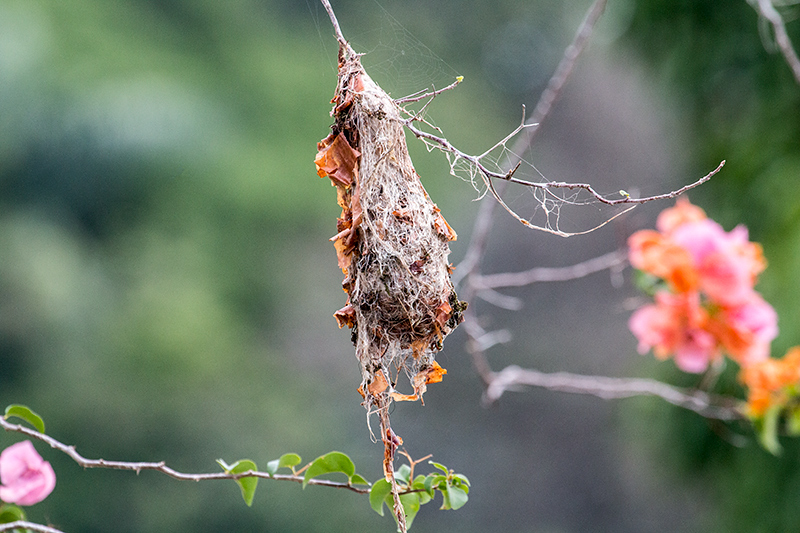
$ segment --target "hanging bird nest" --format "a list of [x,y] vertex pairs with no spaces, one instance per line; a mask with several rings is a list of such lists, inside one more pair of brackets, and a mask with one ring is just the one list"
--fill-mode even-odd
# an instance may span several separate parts
[[[340,327],[349,326],[362,373],[361,393],[368,409],[387,407],[391,401],[421,400],[428,384],[440,381],[446,371],[434,361],[445,337],[460,323],[466,304],[458,299],[450,278],[452,267],[448,264],[449,244],[457,236],[426,192],[409,156],[402,121],[403,109],[367,75],[353,49],[341,47],[339,55],[338,83],[331,113],[335,120],[330,134],[319,143],[315,161],[319,176],[331,178],[343,214],[337,221],[337,234],[332,238],[344,276],[343,287],[348,296],[347,304],[334,315]],[[400,374],[406,374],[411,384],[411,394],[400,393],[395,389]]]

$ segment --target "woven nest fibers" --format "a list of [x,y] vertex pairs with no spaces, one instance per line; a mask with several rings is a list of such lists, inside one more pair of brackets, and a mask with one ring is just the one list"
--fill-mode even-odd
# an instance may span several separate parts
[[[331,134],[320,142],[315,162],[319,176],[328,177],[336,188],[342,215],[337,221],[338,233],[332,238],[341,268],[345,275],[343,286],[348,295],[347,305],[334,314],[340,327],[349,326],[362,373],[361,392],[370,406],[377,395],[403,401],[421,399],[427,384],[440,381],[446,371],[433,360],[444,339],[459,323],[466,304],[458,300],[450,278],[452,267],[448,264],[449,244],[456,236],[426,192],[414,168],[407,150],[399,106],[366,74],[356,53],[340,58],[339,77],[332,114],[335,118]],[[401,370],[407,375],[414,389],[411,395],[399,394],[394,388]]]

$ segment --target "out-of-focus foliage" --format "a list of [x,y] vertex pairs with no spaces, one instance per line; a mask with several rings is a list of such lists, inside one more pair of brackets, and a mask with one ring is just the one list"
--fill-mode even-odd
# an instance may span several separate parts
[[[23,403],[47,418],[48,432],[92,458],[157,461],[191,472],[216,471],[216,457],[248,457],[260,465],[290,448],[309,458],[334,448],[347,451],[367,479],[379,478],[383,447],[371,444],[356,390],[358,374],[349,339],[330,316],[341,304],[340,277],[330,242],[336,210],[331,187],[314,173],[315,142],[327,135],[336,59],[334,39],[325,15],[315,1],[199,0],[0,0],[0,404]],[[794,344],[800,313],[790,288],[800,286],[796,266],[800,255],[798,110],[800,92],[780,56],[768,54],[758,33],[757,16],[745,1],[611,1],[594,42],[541,136],[542,171],[553,178],[600,183],[609,191],[650,187],[667,166],[674,182],[687,183],[728,159],[724,172],[691,197],[727,228],[746,222],[771,264],[759,288],[781,315],[778,352]],[[719,528],[776,531],[798,526],[796,442],[786,441],[780,461],[759,450],[751,434],[746,449],[736,449],[698,417],[643,400],[622,411],[628,433],[609,426],[613,407],[594,399],[539,392],[507,397],[492,411],[480,408],[480,387],[456,331],[444,356],[449,376],[426,395],[426,406],[398,406],[392,420],[415,457],[429,453],[471,479],[470,503],[457,513],[419,512],[413,530],[703,531],[705,515],[721,521]],[[522,102],[533,104],[590,2],[416,1],[334,3],[346,36],[367,52],[363,63],[394,96],[465,75],[465,83],[432,103],[429,116],[463,149],[480,153],[515,126]],[[353,493],[262,481],[249,509],[232,483],[186,484],[155,474],[80,469],[66,457],[48,456],[60,480],[53,494],[28,514],[69,531],[358,531],[392,527]],[[497,368],[506,363],[598,373],[668,371],[637,359],[620,302],[624,297],[596,279],[518,291],[535,303],[516,314],[498,312],[490,326],[516,328],[517,340],[491,354]],[[501,224],[489,249],[520,268],[568,263],[615,247],[615,236],[529,241]],[[460,235],[451,258],[462,258],[477,195],[468,184],[448,176],[444,159],[411,144],[412,155],[427,190]],[[664,139],[642,115],[658,106],[683,139]],[[665,455],[683,464],[686,477],[650,477]],[[640,60],[658,89],[642,94],[633,71]],[[647,163],[637,181],[617,165],[639,156]],[[627,129],[636,135],[619,156],[611,140]],[[658,441],[649,457],[637,442]],[[653,224],[631,217],[636,229]]]
[[[797,267],[800,256],[800,193],[797,185],[800,174],[800,92],[782,55],[775,53],[770,31],[761,34],[753,29],[757,22],[756,12],[746,2],[720,3],[712,1],[641,1],[626,39],[639,48],[650,66],[650,73],[666,86],[679,91],[692,127],[685,134],[695,140],[691,158],[709,164],[720,159],[728,160],[725,173],[691,196],[708,207],[709,214],[723,220],[727,228],[742,222],[749,227],[752,239],[762,242],[770,266],[759,288],[779,312],[780,335],[773,344],[773,356],[780,356],[800,339],[800,309],[796,295],[800,283],[800,272]],[[743,443],[739,436],[681,413],[665,413],[661,408],[651,419],[662,421],[652,428],[654,453],[671,458],[670,465],[680,464],[688,479],[709,483],[718,512],[706,531],[790,531],[800,528],[800,472],[798,439],[781,439],[784,449],[780,459],[754,448],[749,438],[745,447],[738,447],[728,442]],[[800,27],[792,21],[797,6],[787,12],[788,29],[796,47],[800,40]],[[736,369],[729,369],[729,383]]]

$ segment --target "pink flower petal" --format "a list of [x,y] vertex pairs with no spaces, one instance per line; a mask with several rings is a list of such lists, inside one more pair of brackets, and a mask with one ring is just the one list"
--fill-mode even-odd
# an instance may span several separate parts
[[30,441],[22,441],[6,448],[0,455],[0,500],[7,502],[25,506],[32,505],[41,501],[49,495],[55,487],[56,479],[55,474],[50,464],[41,458]]

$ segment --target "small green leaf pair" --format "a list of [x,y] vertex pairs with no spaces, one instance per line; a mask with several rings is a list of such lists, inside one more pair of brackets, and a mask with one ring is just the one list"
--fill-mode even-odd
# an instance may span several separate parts
[[269,461],[267,465],[267,471],[271,476],[275,475],[279,468],[290,468],[294,474],[294,469],[293,467],[301,463],[301,458],[299,455],[292,453],[283,454],[279,459]]
[[307,485],[310,480],[324,474],[333,473],[344,473],[348,478],[349,485],[370,485],[362,476],[355,473],[355,467],[353,462],[346,454],[336,451],[332,451],[314,460],[305,471],[303,482],[303,489]]
[[[437,489],[442,495],[444,500],[440,510],[457,510],[467,503],[470,484],[466,476],[454,473],[445,466],[429,460],[430,464],[440,471],[415,476],[412,481],[413,469],[408,465],[402,465],[395,473],[395,479],[400,490],[399,499],[405,513],[407,527],[410,527],[421,505],[426,504],[433,500]],[[375,482],[372,487],[369,498],[371,507],[380,515],[384,515],[383,504],[393,509],[394,503],[391,491],[391,483],[384,478]]]
[[[242,474],[248,472],[255,472],[258,470],[255,462],[245,459],[237,461],[231,465],[226,464],[222,459],[218,459],[217,462],[227,474]],[[247,506],[252,506],[253,499],[258,482],[258,477],[248,476],[235,479],[241,490],[242,496]]]
[[45,425],[42,418],[28,407],[23,405],[13,404],[5,408],[4,420],[13,417],[18,418],[28,423],[32,426],[39,432],[45,434]]
[[[385,503],[389,510],[393,508],[394,503],[391,491],[391,483],[385,479],[380,479],[373,484],[369,497],[371,506],[379,515],[384,516],[384,511],[383,506]],[[431,500],[426,492],[407,492],[399,494],[399,498],[405,514],[407,528],[410,528],[413,521],[425,498],[424,504]]]

